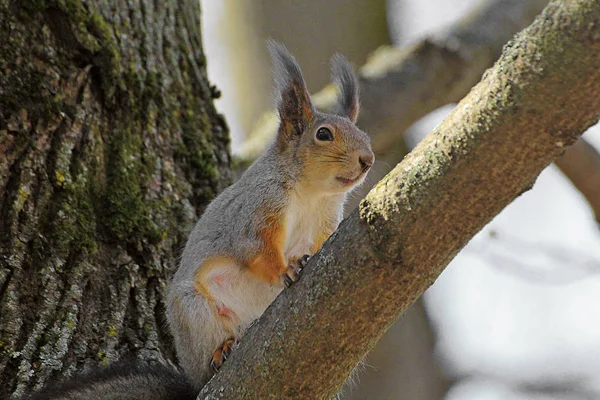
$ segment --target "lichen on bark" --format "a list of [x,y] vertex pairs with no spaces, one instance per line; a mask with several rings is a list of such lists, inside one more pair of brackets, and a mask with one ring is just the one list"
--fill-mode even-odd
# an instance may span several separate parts
[[16,395],[89,366],[104,364],[128,356],[151,361],[173,356],[164,319],[162,304],[166,281],[177,260],[188,230],[206,204],[230,181],[227,127],[211,103],[216,92],[207,80],[200,38],[199,5],[196,1],[141,1],[136,3],[70,0],[0,0],[0,380],[0,395]]

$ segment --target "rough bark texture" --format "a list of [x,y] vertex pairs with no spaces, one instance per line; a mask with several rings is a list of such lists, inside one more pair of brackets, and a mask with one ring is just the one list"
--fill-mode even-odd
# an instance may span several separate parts
[[556,0],[524,31],[506,46],[500,59],[443,123],[438,127],[376,187],[309,263],[300,281],[276,300],[257,323],[253,325],[221,370],[201,392],[199,398],[217,399],[286,398],[327,398],[333,396],[352,369],[393,321],[434,281],[448,263],[476,232],[516,197],[531,187],[539,173],[600,117],[600,7],[597,0],[576,0],[565,2]]
[[0,0],[0,396],[17,395],[90,365],[105,364],[116,359],[133,356],[150,362],[172,356],[162,303],[165,284],[191,224],[214,194],[229,182],[228,134],[223,120],[215,111],[211,102],[216,93],[207,80],[200,38],[200,13],[198,0],[160,1],[42,0]]
[[555,163],[586,199],[594,213],[596,221],[600,224],[600,155],[596,149],[584,140],[582,139],[572,146],[568,148],[562,156],[555,160]]
[[435,350],[436,344],[436,337],[428,317],[423,301],[419,297],[379,339],[364,361],[365,366],[352,373],[352,379],[355,383],[344,385],[338,399],[343,400],[365,400],[369,399],[382,400],[404,399],[411,400],[443,400],[448,390],[454,384],[453,380],[442,373]]

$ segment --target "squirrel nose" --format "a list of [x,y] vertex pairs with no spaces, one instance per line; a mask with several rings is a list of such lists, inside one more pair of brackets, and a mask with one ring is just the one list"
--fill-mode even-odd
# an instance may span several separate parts
[[364,153],[360,155],[359,156],[359,162],[361,166],[363,171],[367,171],[372,165],[374,161],[374,155],[370,150],[368,153]]

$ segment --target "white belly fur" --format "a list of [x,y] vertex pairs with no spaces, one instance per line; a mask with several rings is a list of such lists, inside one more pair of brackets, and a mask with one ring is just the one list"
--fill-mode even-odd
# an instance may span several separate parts
[[229,315],[221,316],[223,323],[231,328],[235,337],[239,338],[247,327],[264,312],[269,305],[284,288],[277,285],[272,286],[256,277],[247,270],[232,262],[228,264],[223,264],[209,272],[206,277],[211,295],[215,301],[215,306],[219,309],[224,306],[231,311]]
[[321,212],[319,212],[317,202],[292,196],[292,203],[290,205],[286,220],[286,235],[284,251],[284,256],[288,262],[291,260],[296,259],[306,254],[310,254],[314,244],[322,223]]

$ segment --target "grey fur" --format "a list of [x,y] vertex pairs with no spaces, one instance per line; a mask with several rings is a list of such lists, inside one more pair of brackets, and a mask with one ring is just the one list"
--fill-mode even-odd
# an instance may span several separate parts
[[359,87],[356,78],[346,57],[340,54],[336,54],[332,57],[331,66],[332,79],[338,87],[338,94],[337,101],[340,108],[339,114],[348,117],[352,122],[356,122],[359,110]]
[[271,39],[267,39],[267,46],[271,55],[273,67],[272,68],[272,72],[275,88],[274,100],[275,98],[275,105],[278,109],[282,101],[282,95],[289,87],[292,84],[298,85],[300,88],[304,88],[305,92],[308,94],[303,76],[300,68],[294,56],[282,44]]
[[192,400],[196,398],[197,392],[184,375],[170,367],[159,365],[127,364],[119,364],[102,369],[98,369],[71,379],[49,388],[40,393],[36,393],[24,398],[24,400],[129,400],[133,399],[146,400]]
[[[213,319],[206,317],[212,314],[209,304],[194,291],[194,276],[198,267],[209,257],[221,255],[231,256],[242,262],[248,261],[262,248],[262,242],[257,233],[268,224],[265,215],[259,209],[279,210],[285,207],[286,190],[297,178],[297,170],[278,157],[276,149],[271,148],[251,166],[235,184],[226,189],[209,205],[191,233],[183,253],[181,263],[169,286],[167,300],[168,320],[173,333],[180,363],[189,375],[194,378],[194,384],[201,388],[208,380],[212,374],[209,363],[213,353],[230,335]],[[176,304],[179,300],[181,307]]]

